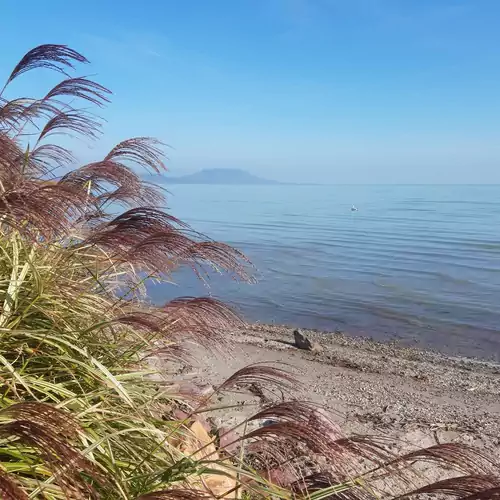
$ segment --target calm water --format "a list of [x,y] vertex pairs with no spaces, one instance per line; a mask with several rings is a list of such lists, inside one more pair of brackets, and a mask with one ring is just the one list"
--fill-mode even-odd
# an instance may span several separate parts
[[[170,187],[170,205],[172,212],[212,238],[231,243],[244,251],[258,267],[259,284],[245,285],[217,278],[212,281],[210,293],[235,304],[247,319],[296,325],[332,331],[336,329],[379,339],[398,339],[406,343],[435,348],[447,352],[499,359],[500,352],[500,186],[213,186],[178,185]],[[178,287],[157,287],[152,290],[155,300],[160,301],[175,295],[207,294],[207,290],[187,273],[177,274]],[[353,204],[358,207],[359,212],[350,212]]]

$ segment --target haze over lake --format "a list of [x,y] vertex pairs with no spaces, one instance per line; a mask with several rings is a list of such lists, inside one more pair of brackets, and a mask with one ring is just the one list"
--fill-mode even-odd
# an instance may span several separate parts
[[[178,287],[154,287],[152,291],[155,301],[162,301],[173,296],[209,293],[235,304],[248,320],[281,323],[333,331],[337,329],[380,339],[399,339],[409,344],[429,347],[452,353],[490,358],[500,353],[500,186],[459,185],[419,186],[300,186],[288,185],[264,186],[177,185],[169,187],[169,204],[173,213],[212,238],[233,244],[245,252],[258,268],[259,283],[254,285],[228,283],[228,279],[213,278],[210,291],[185,271],[177,274]],[[350,211],[353,204],[358,208],[357,212]]]

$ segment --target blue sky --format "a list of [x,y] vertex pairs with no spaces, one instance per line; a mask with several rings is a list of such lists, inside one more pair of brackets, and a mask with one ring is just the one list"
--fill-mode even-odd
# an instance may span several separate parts
[[[107,120],[104,138],[90,149],[80,142],[75,146],[83,160],[95,158],[119,139],[136,135],[155,135],[169,144],[171,175],[214,167],[236,167],[279,180],[346,183],[500,183],[500,0],[204,0],[98,1],[72,2],[53,0],[46,2],[27,0],[21,5],[8,0],[2,6],[2,35],[1,68],[5,76],[24,52],[40,43],[65,43],[86,54],[93,66],[81,68],[81,74],[90,74],[114,92],[113,102],[102,114]],[[43,92],[53,77],[40,73],[35,77],[26,75],[12,86],[10,95]]]

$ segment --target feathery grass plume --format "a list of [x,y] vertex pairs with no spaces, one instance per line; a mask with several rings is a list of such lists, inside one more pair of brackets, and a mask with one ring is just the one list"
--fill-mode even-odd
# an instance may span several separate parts
[[[314,453],[328,458],[333,465],[336,474],[339,480],[346,480],[356,475],[360,469],[360,459],[367,459],[374,463],[383,464],[394,456],[368,438],[360,439],[344,437],[340,428],[320,405],[297,401],[290,401],[270,406],[250,417],[249,421],[266,421],[272,423],[255,430],[244,436],[240,439],[258,439],[270,442],[291,441],[306,446],[307,453]],[[286,458],[293,458],[293,454],[297,452],[297,446],[287,446],[294,452]]]
[[72,136],[80,135],[90,138],[96,138],[99,130],[100,124],[97,120],[89,115],[84,114],[83,111],[70,111],[66,112],[60,112],[49,120],[42,129],[39,136],[39,142],[50,135],[57,134]]
[[167,275],[180,266],[188,263],[200,276],[208,266],[218,272],[226,272],[241,280],[251,280],[246,268],[247,260],[242,253],[225,244],[202,240],[200,235],[176,218],[158,209],[150,207],[134,208],[99,226],[84,240],[80,243],[80,247],[91,246],[102,248],[111,253],[117,261],[128,262],[147,272],[163,275]]
[[0,96],[0,130],[7,128],[11,130],[15,129],[20,123],[22,120],[27,118],[29,106],[32,102],[32,100],[24,98],[19,98],[8,101]]
[[7,80],[6,85],[22,74],[34,69],[41,68],[45,68],[66,74],[66,69],[74,69],[74,63],[88,63],[88,60],[81,54],[65,45],[49,44],[45,44],[34,48],[24,55],[23,57],[15,67]]
[[458,472],[467,474],[473,472],[479,474],[487,475],[498,471],[498,465],[478,449],[464,444],[454,443],[444,443],[426,448],[419,449],[396,458],[391,463],[391,465],[405,465],[417,461],[425,462],[433,464],[441,464]]
[[308,498],[316,500],[330,499],[347,500],[379,500],[379,497],[374,496],[371,492],[364,488],[361,483],[354,482],[340,483],[329,473],[322,472],[309,475],[298,480],[294,483],[290,485],[290,489],[300,498]]
[[118,244],[128,250],[139,242],[162,231],[169,232],[173,232],[183,229],[190,230],[189,226],[173,216],[157,208],[151,207],[135,207],[115,217],[113,220],[104,222],[101,227],[96,227],[94,231],[87,239],[82,242],[80,246],[92,245],[111,249],[114,244]]
[[254,363],[241,369],[236,372],[219,386],[218,391],[225,391],[240,386],[247,386],[254,383],[262,384],[265,388],[274,388],[288,392],[295,390],[300,384],[296,377],[286,370],[268,364],[258,363]]
[[[273,481],[300,493],[320,498],[376,499],[380,493],[383,498],[393,498],[396,491],[407,491],[402,497],[432,491],[433,483],[421,489],[415,489],[415,484],[426,482],[421,470],[414,467],[418,464],[431,464],[445,476],[461,474],[465,476],[454,477],[449,483],[436,484],[437,491],[443,493],[439,488],[446,485],[453,491],[453,479],[458,479],[457,485],[469,484],[463,477],[483,478],[487,481],[500,480],[498,476],[500,468],[481,452],[473,447],[456,443],[442,444],[410,452],[401,456],[396,456],[389,450],[390,438],[367,436],[343,437],[338,426],[318,405],[293,401],[279,404],[265,408],[249,418],[249,421],[265,421],[266,425],[241,436],[237,441],[251,441],[247,448],[250,453],[255,453],[262,473]],[[316,455],[328,458],[328,468],[308,475],[304,464],[313,460]],[[389,478],[393,495],[387,493],[387,486],[379,482]],[[454,494],[456,498],[468,498],[458,486]],[[485,482],[488,491],[493,492],[496,485]],[[335,489],[350,483],[351,487],[340,492]],[[292,467],[291,472],[283,475],[287,467]],[[291,481],[295,473],[297,481]]]
[[343,437],[340,427],[333,420],[329,414],[325,411],[323,406],[312,402],[294,401],[286,401],[281,403],[265,408],[252,416],[249,420],[281,420],[279,421],[302,423],[314,427],[329,435],[331,440],[335,441]]
[[167,490],[154,492],[142,495],[136,500],[205,500],[209,497],[205,494],[199,491],[186,490],[178,489]]
[[139,176],[129,168],[117,163],[110,161],[101,161],[91,163],[70,172],[61,178],[59,183],[63,185],[68,185],[86,188],[88,192],[92,192],[96,195],[100,195],[108,193],[111,186],[117,187],[126,186],[134,190],[140,189],[141,181]]
[[11,178],[14,173],[18,174],[20,170],[19,168],[23,157],[23,152],[15,141],[11,139],[5,131],[0,130],[0,165],[1,171],[0,173],[2,182]]
[[21,184],[10,189],[5,186],[6,190],[0,194],[0,212],[2,216],[1,223],[11,227],[35,239],[39,235],[47,239],[51,239],[56,235],[69,232],[72,220],[82,215],[84,210],[82,206],[85,202],[85,196],[83,192],[68,186],[61,187],[49,184],[26,180]]
[[[109,324],[117,324],[126,325],[142,331],[144,335],[153,334],[158,338],[174,343],[179,343],[189,339],[208,347],[214,347],[214,342],[221,345],[226,342],[224,333],[242,327],[244,323],[235,312],[223,303],[211,297],[184,297],[171,300],[162,307],[149,310],[138,310],[130,311],[111,320]],[[152,354],[157,353],[158,349],[153,349]]]
[[163,307],[162,311],[165,316],[165,328],[171,338],[175,341],[180,342],[184,339],[190,339],[208,347],[222,343],[226,342],[225,333],[242,327],[244,323],[234,311],[222,302],[210,297],[186,297],[172,300]]
[[164,154],[162,149],[163,143],[156,139],[148,137],[137,137],[122,141],[113,148],[104,159],[104,161],[112,161],[121,163],[128,162],[143,168],[147,171],[153,172],[158,174],[166,170],[164,159]]
[[496,500],[500,499],[500,487],[496,487],[498,488],[491,488],[491,489],[476,493],[465,498],[468,500]]
[[41,172],[44,174],[49,174],[52,170],[72,164],[75,160],[75,158],[69,150],[61,146],[54,144],[42,144],[35,148],[28,156],[34,171]]
[[75,417],[67,412],[64,412],[49,404],[37,402],[24,402],[22,403],[14,403],[7,407],[0,410],[0,422],[19,420],[33,422],[43,427],[47,430],[71,439],[75,439],[81,429]]
[[20,484],[13,480],[14,475],[10,475],[0,468],[0,495],[3,500],[27,500],[30,498],[28,496],[22,488]]
[[45,100],[52,100],[63,96],[67,97],[69,96],[87,101],[102,108],[104,104],[110,102],[110,99],[106,96],[111,93],[108,89],[95,82],[83,77],[77,77],[64,80],[51,89],[45,96]]
[[127,185],[121,185],[115,190],[110,192],[106,192],[96,197],[96,202],[99,207],[104,207],[107,205],[112,203],[119,204],[126,207],[135,206],[144,206],[159,207],[165,205],[165,192],[157,186],[142,180],[137,189]]
[[398,497],[396,500],[400,500],[423,495],[434,495],[438,494],[450,497],[472,499],[470,498],[485,499],[489,499],[500,498],[500,482],[499,477],[478,475],[470,475],[468,476],[456,477],[440,481],[434,484],[428,485]]
[[[84,497],[89,495],[93,498],[99,497],[93,488],[92,481],[105,485],[107,480],[97,466],[89,460],[76,448],[68,441],[76,438],[80,426],[73,417],[44,403],[19,403],[10,406],[0,411],[0,437],[9,439],[9,448],[18,450],[18,456],[33,457],[33,450],[42,458],[44,465],[53,471],[54,483],[71,498]],[[19,444],[27,446],[24,450]],[[0,448],[0,454],[6,451]]]

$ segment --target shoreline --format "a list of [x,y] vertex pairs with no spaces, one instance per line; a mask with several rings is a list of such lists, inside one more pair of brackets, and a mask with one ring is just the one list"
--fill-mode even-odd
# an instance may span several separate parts
[[255,322],[248,325],[243,331],[245,335],[255,335],[265,340],[282,341],[282,337],[291,339],[293,344],[293,331],[297,329],[304,333],[307,337],[323,346],[332,346],[336,345],[343,348],[359,348],[372,352],[389,353],[393,355],[407,359],[444,363],[463,364],[480,368],[491,368],[500,372],[500,361],[473,356],[447,353],[446,351],[419,345],[413,345],[404,339],[396,338],[381,340],[368,336],[340,330],[330,331],[311,328],[304,328],[283,324],[272,324]]
[[[374,344],[395,346],[401,349],[408,349],[425,354],[432,354],[448,359],[463,359],[500,365],[500,352],[496,348],[496,344],[491,344],[490,340],[482,338],[478,339],[478,343],[473,347],[461,344],[455,345],[429,343],[427,339],[419,337],[419,330],[413,335],[401,335],[396,333],[374,329],[369,331],[364,329],[346,328],[325,329],[316,327],[298,326],[293,323],[282,323],[248,320],[248,330],[257,330],[262,329],[271,332],[284,332],[298,329],[307,333],[312,336],[325,336],[329,338],[335,338],[344,339],[345,343],[351,342],[355,344],[361,343],[366,344],[372,343]],[[454,336],[456,332],[452,331],[450,337],[450,343],[456,340]],[[444,330],[438,330],[437,334],[442,335]]]
[[[301,330],[311,341],[320,344],[321,352],[302,351],[293,345],[293,328],[273,325],[255,324],[229,335],[232,346],[231,353],[208,353],[199,347],[194,350],[193,378],[197,384],[215,386],[243,367],[253,363],[264,362],[281,365],[294,373],[302,384],[293,395],[293,399],[308,400],[323,405],[330,410],[346,434],[374,434],[388,436],[395,444],[396,449],[402,452],[414,446],[431,446],[441,442],[459,442],[476,445],[500,458],[500,397],[500,365],[475,359],[452,357],[435,352],[357,337],[350,337],[344,334]],[[216,410],[211,415],[218,426],[232,425],[256,412],[259,404],[263,403],[262,394],[253,395],[231,394],[220,398],[218,404],[232,406],[231,410]]]

